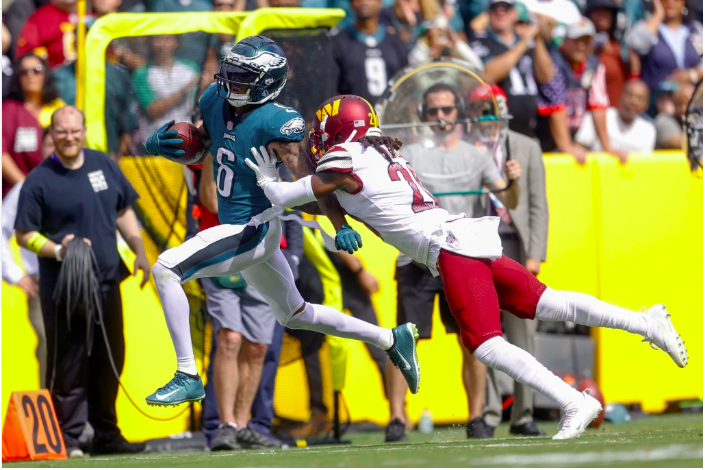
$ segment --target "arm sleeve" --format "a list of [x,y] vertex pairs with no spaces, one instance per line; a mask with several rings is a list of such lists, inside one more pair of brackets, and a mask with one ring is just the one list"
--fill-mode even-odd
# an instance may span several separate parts
[[17,43],[16,57],[20,57],[36,48],[41,46],[38,28],[35,22],[35,15],[31,15],[28,19],[21,31]]
[[268,184],[264,189],[264,193],[273,204],[285,208],[290,208],[316,201],[311,182],[312,176],[311,175],[291,183],[287,182],[277,182]]
[[[14,124],[15,118],[14,120],[15,112],[6,112],[6,107],[4,102],[2,113],[3,117],[2,124],[2,153],[12,154],[14,147],[14,140],[16,129]],[[7,106],[8,111],[11,109]]]
[[137,200],[139,196],[118,165],[113,160],[106,156],[103,158],[105,158],[117,182],[118,192],[118,200],[116,209],[118,212],[128,207]]
[[[482,159],[484,167],[482,170],[482,184],[488,186],[502,178],[493,158],[487,154],[482,153]],[[478,187],[473,189],[479,189]]]
[[285,107],[274,103],[272,106],[277,110],[272,115],[270,119],[263,123],[263,140],[262,145],[267,146],[272,142],[278,141],[289,142],[300,142],[304,139],[304,135],[306,127],[303,117],[296,111],[292,108]]
[[527,181],[529,193],[530,229],[529,242],[529,247],[527,251],[527,256],[542,261],[546,261],[549,216],[546,192],[545,175],[545,168],[542,155],[541,150],[537,142],[532,141],[531,146],[528,152],[529,156],[528,160],[529,164]]
[[658,37],[651,32],[646,25],[645,21],[641,20],[636,23],[627,33],[625,37],[625,42],[627,47],[635,51],[638,55],[643,56],[647,55],[658,41]]
[[133,86],[139,103],[142,109],[145,111],[154,100],[155,96],[147,79],[148,66],[135,70],[133,77]]
[[27,232],[34,231],[42,231],[42,199],[38,185],[33,184],[35,180],[30,176],[25,181],[20,192],[17,208],[17,215],[14,225],[15,229]]
[[20,190],[22,186],[22,182],[13,187],[11,191],[6,195],[2,203],[2,279],[10,284],[15,285],[24,276],[24,271],[16,262],[9,245],[9,241],[12,237],[14,230],[14,226]]
[[339,146],[334,146],[320,159],[316,168],[316,172],[327,171],[334,171],[342,173],[353,173],[353,162],[352,157],[348,151],[344,148]]
[[539,92],[537,99],[538,114],[542,116],[548,116],[554,113],[565,109],[566,95],[566,86],[565,79],[562,73],[556,69],[554,62],[554,74],[552,79],[546,84],[538,84]]
[[606,70],[604,64],[599,64],[590,88],[588,100],[588,110],[601,109],[607,109],[610,105],[606,87]]
[[589,150],[594,151],[600,151],[596,148],[597,140],[597,135],[596,135],[591,113],[585,113],[579,129],[578,130],[575,136],[575,141],[584,146]]

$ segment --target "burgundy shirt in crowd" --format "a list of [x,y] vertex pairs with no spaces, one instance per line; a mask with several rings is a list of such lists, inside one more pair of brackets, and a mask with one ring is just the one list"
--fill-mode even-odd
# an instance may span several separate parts
[[33,51],[39,56],[46,59],[52,69],[75,60],[76,56],[75,43],[75,22],[78,16],[66,12],[51,4],[47,4],[40,7],[30,16],[22,29],[17,42],[17,57]]
[[611,104],[615,107],[619,105],[624,85],[628,78],[629,74],[629,65],[623,60],[620,42],[615,40],[596,51],[596,54],[605,68],[605,78],[607,94]]
[[[36,119],[27,111],[22,103],[14,100],[7,100],[2,103],[2,153],[10,155],[20,169],[25,175],[42,162],[42,128]],[[13,186],[3,178],[2,185],[2,198],[6,195]]]

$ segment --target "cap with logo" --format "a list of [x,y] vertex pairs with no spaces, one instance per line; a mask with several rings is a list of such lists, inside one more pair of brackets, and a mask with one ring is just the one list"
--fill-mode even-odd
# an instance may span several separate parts
[[595,37],[596,31],[594,25],[588,18],[582,17],[579,22],[568,25],[566,29],[566,38],[572,39],[576,39],[587,36],[591,37]]

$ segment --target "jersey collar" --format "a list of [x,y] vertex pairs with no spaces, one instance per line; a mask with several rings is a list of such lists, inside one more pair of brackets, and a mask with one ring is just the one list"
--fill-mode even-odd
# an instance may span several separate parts
[[378,47],[381,43],[386,35],[386,27],[381,23],[379,23],[377,31],[373,35],[369,35],[361,32],[355,29],[354,25],[349,25],[347,29],[355,39],[362,43],[371,48]]
[[508,44],[504,42],[493,32],[489,30],[488,29],[487,34],[488,38],[490,38],[496,42],[509,48],[513,47],[517,44],[519,40],[518,36],[514,33],[514,39],[512,43]]

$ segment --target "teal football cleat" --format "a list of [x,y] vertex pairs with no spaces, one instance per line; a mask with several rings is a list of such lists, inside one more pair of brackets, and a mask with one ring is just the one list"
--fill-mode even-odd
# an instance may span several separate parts
[[174,376],[168,383],[146,398],[147,404],[155,406],[174,406],[188,402],[200,402],[205,396],[205,390],[201,378],[195,379],[188,375],[177,371]]
[[418,338],[418,331],[416,325],[407,322],[406,324],[393,328],[392,332],[394,336],[394,345],[387,352],[391,361],[402,373],[407,383],[412,394],[416,394],[419,390],[421,370],[416,349],[416,341]]

